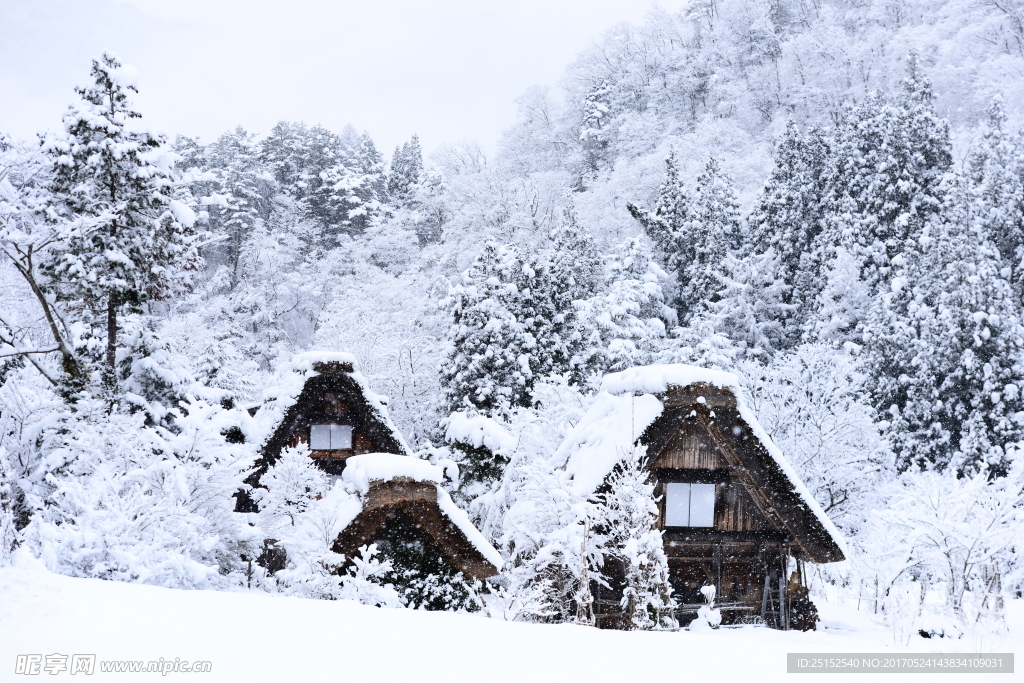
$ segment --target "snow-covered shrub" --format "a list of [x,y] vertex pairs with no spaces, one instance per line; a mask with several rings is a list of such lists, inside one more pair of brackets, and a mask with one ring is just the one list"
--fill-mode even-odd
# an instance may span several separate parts
[[46,471],[41,465],[42,456],[37,445],[45,431],[59,423],[65,406],[52,385],[35,368],[21,367],[8,374],[7,380],[0,386],[0,565],[12,559],[13,545],[21,541],[21,531],[30,521],[35,511],[41,509],[47,489],[45,478]]
[[[490,429],[464,430],[464,438],[497,448],[509,459],[500,480],[490,489],[473,500],[469,511],[481,531],[502,553],[505,563],[495,595],[501,618],[526,620],[563,621],[576,619],[584,566],[579,559],[583,548],[586,502],[573,493],[553,456],[566,433],[585,413],[592,399],[576,386],[570,385],[565,377],[554,377],[536,384],[533,393],[534,408],[517,409],[504,423],[491,422]],[[591,539],[587,553],[593,553],[594,544]]]
[[307,511],[316,499],[327,491],[327,475],[312,461],[308,444],[304,442],[297,446],[284,448],[275,462],[260,479],[262,487],[252,489],[252,497],[259,507],[259,525],[268,534],[274,535],[285,530],[281,527],[295,527],[297,516]]
[[699,590],[705,599],[706,604],[701,606],[698,610],[697,618],[690,623],[689,628],[692,631],[717,629],[721,626],[722,616],[720,610],[714,608],[714,602],[716,595],[716,588],[712,585],[706,585]]
[[78,576],[148,583],[172,587],[205,588],[237,584],[241,579],[241,555],[250,553],[255,541],[252,531],[240,514],[233,513],[235,495],[252,460],[246,446],[228,444],[221,433],[233,420],[226,410],[194,400],[173,411],[175,432],[145,425],[145,414],[109,413],[106,401],[82,397],[75,413],[66,416],[58,428],[51,428],[44,434],[42,467],[46,472],[47,495],[24,532],[26,545],[53,571]]
[[594,541],[601,558],[600,565],[607,566],[613,562],[623,567],[623,578],[621,607],[630,629],[645,629],[675,626],[672,616],[673,603],[668,578],[668,562],[665,554],[661,531],[657,529],[658,509],[647,463],[646,446],[638,446],[623,454],[615,468],[598,491],[589,509],[593,519]]

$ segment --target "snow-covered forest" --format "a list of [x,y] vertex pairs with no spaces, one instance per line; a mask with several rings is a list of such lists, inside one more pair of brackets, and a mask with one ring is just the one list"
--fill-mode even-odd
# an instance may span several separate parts
[[[847,561],[811,569],[812,597],[859,605],[901,638],[1005,630],[1004,606],[1024,590],[1024,4],[1019,0],[694,0],[679,14],[654,10],[645,24],[615,26],[578,57],[557,86],[530,89],[494,155],[468,140],[422,150],[410,117],[408,141],[392,151],[378,149],[369,132],[284,120],[268,131],[229,130],[214,141],[152,134],[134,103],[135,71],[109,52],[86,65],[61,128],[27,141],[0,134],[0,564],[28,551],[55,573],[182,588],[258,591],[404,607],[477,611],[504,620],[589,623],[582,596],[607,555],[628,559],[632,628],[660,629],[668,595],[650,488],[634,458],[595,500],[568,487],[563,440],[590,407],[605,374],[645,364],[682,363],[735,372],[757,417],[847,540]],[[348,351],[417,456],[445,471],[444,485],[505,561],[501,576],[487,585],[420,575],[416,590],[394,591],[392,560],[370,548],[350,565],[329,551],[334,521],[327,479],[300,449],[291,449],[265,476],[259,514],[233,511],[264,436],[250,414],[294,355],[308,351]],[[251,562],[267,537],[282,539],[290,564],[273,576]]]

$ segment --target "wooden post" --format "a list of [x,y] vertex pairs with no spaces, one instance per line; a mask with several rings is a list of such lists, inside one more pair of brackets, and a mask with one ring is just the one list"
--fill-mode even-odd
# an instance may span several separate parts
[[767,613],[769,596],[771,588],[770,579],[770,573],[766,570],[762,601],[762,617],[767,625]]
[[789,618],[787,601],[788,573],[788,544],[783,544],[781,554],[781,571],[779,585],[779,624],[781,630],[788,630],[789,622]]
[[720,601],[722,601],[722,593],[721,589],[722,577],[722,568],[723,560],[721,542],[715,545],[714,556],[715,582],[716,598]]

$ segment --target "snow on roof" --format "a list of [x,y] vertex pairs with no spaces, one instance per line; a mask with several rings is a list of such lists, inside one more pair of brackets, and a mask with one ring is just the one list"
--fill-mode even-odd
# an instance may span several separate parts
[[471,543],[496,569],[500,570],[504,564],[500,553],[490,544],[479,530],[472,524],[467,513],[457,506],[445,490],[438,486],[438,504],[441,510],[463,533]]
[[603,390],[596,398],[594,403],[579,423],[571,430],[555,454],[555,460],[566,462],[565,470],[573,479],[572,487],[579,493],[585,495],[594,491],[612,470],[617,462],[632,448],[639,437],[663,412],[663,404],[658,398],[650,394],[617,396]]
[[664,405],[658,396],[668,391],[669,386],[685,386],[696,383],[704,383],[730,390],[736,399],[739,415],[788,479],[803,502],[832,537],[843,552],[848,556],[843,537],[802,481],[796,471],[760,424],[745,402],[738,377],[732,373],[681,364],[668,364],[636,367],[607,375],[602,382],[602,390],[592,407],[580,422],[569,434],[556,453],[564,458],[566,470],[573,478],[575,489],[585,495],[596,489],[611,471],[621,456],[662,413]]
[[494,452],[509,452],[514,450],[518,441],[493,419],[481,415],[471,416],[462,412],[455,412],[450,417],[445,436],[448,442],[457,442],[467,444],[475,448],[485,447]]
[[[437,503],[442,512],[465,536],[470,542],[491,564],[500,569],[503,563],[501,555],[485,538],[469,519],[468,514],[457,506],[446,491],[440,485],[445,477],[443,469],[424,460],[409,456],[386,453],[374,453],[353,456],[347,459],[342,476],[343,481],[360,494],[365,494],[369,489],[370,482],[379,481],[387,481],[397,478],[408,478],[416,481],[433,483],[437,489]],[[345,526],[355,518],[354,514]]]
[[355,355],[345,352],[312,351],[295,355],[289,362],[283,364],[279,367],[272,384],[263,391],[264,402],[255,417],[257,423],[258,437],[255,441],[262,444],[271,436],[287,412],[296,402],[308,379],[319,375],[312,366],[317,363],[337,363],[350,365],[354,371],[347,374],[359,387],[371,409],[377,413],[377,418],[388,428],[404,450],[409,456],[413,452],[391,419],[386,407],[386,400],[382,401],[380,396],[371,390],[365,376],[358,372],[358,362]]
[[660,394],[668,390],[669,385],[684,386],[696,383],[705,383],[721,388],[730,388],[739,397],[739,379],[735,374],[719,370],[714,370],[681,364],[665,364],[636,367],[607,375],[602,382],[602,390],[612,394],[635,393]]
[[408,478],[416,481],[440,484],[444,478],[444,471],[440,467],[433,465],[428,461],[405,455],[386,453],[373,453],[352,456],[346,460],[342,478],[346,483],[350,483],[362,494],[368,490],[370,481],[387,481],[397,478]]

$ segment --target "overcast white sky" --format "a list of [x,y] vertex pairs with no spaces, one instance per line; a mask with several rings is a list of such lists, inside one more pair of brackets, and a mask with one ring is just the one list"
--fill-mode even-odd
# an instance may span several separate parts
[[[556,84],[573,58],[616,22],[640,22],[653,5],[647,0],[375,0],[351,1],[285,0],[0,0],[0,129],[23,137],[60,124],[60,118],[73,96],[72,87],[87,80],[91,59],[107,48],[140,71],[138,106],[151,126],[170,132],[197,135],[208,141],[237,124],[263,134],[279,119],[299,120],[339,130],[348,122],[370,133],[386,155],[399,142],[418,132],[427,151],[446,141],[476,140],[492,151],[501,131],[514,121],[517,97],[533,84]],[[687,0],[660,0],[660,7],[678,10]]]

